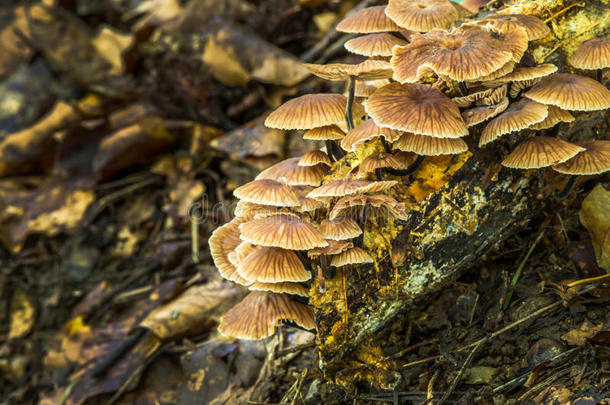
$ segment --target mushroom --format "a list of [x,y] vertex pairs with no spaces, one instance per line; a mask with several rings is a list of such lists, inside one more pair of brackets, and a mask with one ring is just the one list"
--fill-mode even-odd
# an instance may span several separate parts
[[277,283],[280,282],[301,282],[308,281],[311,277],[310,272],[306,270],[296,253],[290,250],[274,247],[256,246],[247,256],[238,263],[237,268],[237,272],[241,277],[249,282]]
[[398,141],[393,144],[393,147],[402,151],[415,153],[420,156],[418,158],[423,159],[424,156],[434,156],[452,154],[459,154],[467,151],[468,149],[466,142],[459,138],[440,138],[422,135],[417,135],[410,133],[405,133]]
[[272,166],[264,170],[256,176],[256,180],[265,179],[272,179],[290,186],[319,186],[323,178],[327,171],[327,166],[320,164],[313,166],[299,166],[298,163],[301,158],[296,157],[283,160]]
[[336,31],[346,33],[363,33],[363,34],[384,32],[399,31],[402,29],[388,17],[385,13],[386,6],[374,6],[372,7],[364,8],[349,15],[337,24]]
[[315,329],[315,321],[312,307],[292,300],[287,294],[279,294],[263,291],[254,291],[249,294],[239,303],[222,316],[218,328],[219,332],[223,335],[235,338],[249,340],[259,340],[271,336],[275,331],[275,327],[286,321],[292,322],[306,329]]
[[533,41],[544,38],[552,32],[550,30],[544,21],[532,15],[516,14],[495,14],[484,17],[479,23],[490,23],[492,24],[501,30],[505,31],[517,27],[521,27],[525,29],[529,41]]
[[308,289],[300,283],[288,282],[278,282],[270,283],[256,282],[248,287],[251,291],[267,291],[275,293],[283,293],[291,295],[295,295],[303,297],[309,297]]
[[364,121],[346,134],[346,135],[341,142],[341,147],[348,152],[354,152],[366,142],[373,139],[381,138],[386,150],[388,150],[386,141],[391,143],[397,140],[401,135],[403,131],[394,130],[390,128],[383,128],[377,125],[374,120],[370,119]]
[[575,118],[569,111],[563,110],[556,106],[550,105],[548,108],[548,114],[546,118],[542,121],[529,127],[534,130],[542,130],[552,128],[554,128],[552,134],[552,135],[556,135],[559,128],[559,123],[566,122],[573,122]]
[[461,108],[470,106],[471,104],[480,99],[486,98],[494,93],[496,89],[494,87],[486,88],[477,87],[472,89],[472,91],[466,91],[467,94],[462,96],[454,97],[451,99],[457,106]]
[[279,247],[292,250],[305,250],[312,249],[316,247],[326,247],[327,243],[316,228],[312,225],[297,217],[289,215],[274,215],[270,217],[256,219],[243,223],[239,225],[239,230],[241,234],[241,239],[256,245],[272,247]]
[[610,108],[610,91],[598,82],[590,78],[572,74],[556,73],[555,74],[545,77],[537,84],[525,93],[524,96],[532,100],[545,104],[554,105],[566,110],[581,111],[587,111],[602,110]]
[[310,198],[321,199],[332,197],[340,197],[358,193],[377,192],[387,190],[398,183],[395,181],[377,181],[355,180],[333,180],[326,184],[315,189],[306,195]]
[[606,68],[610,67],[610,38],[593,38],[582,43],[576,51],[572,55],[569,61],[571,65],[578,69],[587,70],[596,70],[596,78],[598,82],[602,83],[602,70]]
[[564,163],[562,163],[552,167],[556,172],[571,175],[563,190],[557,193],[556,196],[561,199],[566,198],[573,186],[577,176],[582,175],[595,175],[604,173],[610,170],[610,141],[606,140],[596,140],[577,143],[577,145],[586,149]]
[[[406,162],[399,157],[387,152],[380,152],[372,154],[367,157],[360,163],[358,175],[361,176],[365,176],[369,173],[375,172],[377,180],[381,180],[381,174],[384,169],[388,171],[390,174],[405,175],[404,171],[398,169],[404,166]],[[413,160],[410,155],[400,155],[408,160],[412,164]]]
[[392,78],[392,68],[389,62],[378,60],[367,60],[361,63],[353,65],[347,64],[303,64],[308,69],[315,75],[324,79],[334,81],[347,81],[348,95],[345,112],[345,117],[348,131],[354,129],[354,123],[352,113],[352,106],[354,102],[356,80],[375,80]]
[[338,220],[333,220],[325,219],[320,222],[318,229],[325,239],[335,240],[339,241],[352,239],[357,237],[363,233],[357,222],[349,218],[342,218]]
[[228,254],[232,251],[242,242],[240,238],[239,225],[246,220],[238,217],[215,230],[210,237],[208,243],[212,258],[221,276],[226,279],[245,286],[249,283],[239,275],[235,266],[229,261]]
[[509,99],[505,96],[498,104],[481,106],[476,107],[466,110],[462,113],[462,117],[467,126],[467,127],[471,127],[494,117],[506,110],[509,104]]
[[[455,22],[460,16],[464,14],[463,8],[448,0],[390,0],[385,11],[386,15],[399,26],[405,29],[422,32],[427,32],[437,28],[446,28]],[[465,15],[470,15],[467,11]]]
[[298,207],[300,204],[298,197],[290,187],[274,180],[268,179],[262,179],[249,182],[235,189],[233,194],[239,199],[248,202],[261,205],[267,205],[279,207]]
[[341,253],[334,256],[331,261],[331,266],[338,267],[346,266],[356,264],[365,264],[374,262],[373,258],[363,249],[356,247],[354,247],[344,251]]
[[331,161],[327,154],[324,151],[318,150],[308,152],[300,158],[298,162],[298,166],[304,166],[308,167],[311,166],[315,166],[319,164],[322,164],[327,166],[331,166]]
[[504,135],[520,131],[544,120],[548,114],[548,107],[544,104],[539,103],[528,99],[522,99],[517,102],[510,105],[507,110],[489,122],[483,130],[479,142],[479,147],[482,147]]
[[524,169],[537,169],[559,164],[568,160],[585,150],[583,147],[570,143],[558,138],[542,136],[533,136],[518,144],[512,152],[502,161],[502,165],[509,168]]
[[388,57],[392,56],[392,50],[394,46],[402,46],[407,44],[407,41],[388,33],[376,33],[365,35],[348,40],[344,45],[347,51],[356,54],[368,57]]

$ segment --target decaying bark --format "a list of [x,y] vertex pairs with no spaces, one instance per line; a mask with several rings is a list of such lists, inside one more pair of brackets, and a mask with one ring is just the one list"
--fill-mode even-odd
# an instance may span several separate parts
[[[326,281],[326,292],[320,294],[316,285],[311,302],[315,306],[318,328],[318,345],[321,367],[328,379],[352,388],[361,381],[382,388],[390,388],[398,382],[400,365],[388,356],[405,348],[404,339],[409,309],[415,300],[425,299],[425,294],[438,290],[472,267],[489,249],[539,215],[566,177],[558,176],[549,168],[546,172],[546,186],[541,188],[537,171],[510,170],[501,166],[500,161],[508,152],[508,141],[502,141],[490,148],[481,149],[476,146],[477,135],[469,137],[470,152],[452,157],[426,158],[421,168],[411,178],[403,178],[394,196],[397,200],[407,202],[410,212],[410,221],[401,222],[386,218],[373,217],[366,227],[365,246],[376,258],[377,264],[339,271],[334,279]],[[566,58],[577,44],[595,35],[607,35],[610,24],[610,12],[607,5],[600,1],[588,1],[586,8],[575,8],[562,15],[560,20],[549,23],[558,39],[538,44],[529,52],[537,58],[548,53],[562,40],[586,28],[591,21],[602,21],[596,34],[588,32],[548,55],[546,61],[555,63],[563,71],[570,71],[565,64]],[[577,121],[567,129],[575,140],[592,135],[590,129],[604,119],[601,113],[577,115]],[[546,18],[562,9],[561,1],[522,1],[517,4],[527,13]],[[339,167],[332,176],[342,178],[344,171]]]

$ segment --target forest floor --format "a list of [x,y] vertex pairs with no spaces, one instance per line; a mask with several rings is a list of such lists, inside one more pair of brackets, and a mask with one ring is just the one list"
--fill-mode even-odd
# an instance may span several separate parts
[[0,7],[0,320],[0,404],[368,404],[418,404],[428,401],[465,404],[610,404],[610,286],[599,282],[569,288],[572,281],[606,274],[597,265],[590,234],[579,222],[582,201],[604,178],[583,182],[572,200],[553,202],[453,284],[416,302],[402,351],[391,357],[404,362],[399,383],[391,390],[341,386],[326,382],[318,366],[314,334],[286,326],[275,336],[259,343],[222,338],[215,329],[219,316],[244,296],[245,290],[220,279],[208,253],[207,240],[212,231],[230,218],[234,204],[232,190],[275,161],[309,150],[299,136],[263,128],[261,119],[286,96],[321,91],[342,91],[307,76],[299,62],[349,60],[332,25],[354,5],[375,5],[375,1],[209,0],[45,0],[26,2],[5,0]]

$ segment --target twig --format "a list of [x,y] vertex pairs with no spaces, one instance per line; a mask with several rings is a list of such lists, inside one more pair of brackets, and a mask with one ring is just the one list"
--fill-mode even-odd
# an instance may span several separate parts
[[548,56],[549,56],[566,43],[576,38],[585,33],[590,31],[593,28],[601,23],[599,21],[589,26],[583,30],[574,35],[559,42],[547,53],[540,58],[540,59],[536,61],[539,64],[543,63]]
[[505,299],[502,309],[506,310],[508,307],[514,291],[514,289],[529,258],[533,252],[539,242],[542,238],[544,234],[544,228],[538,235],[525,256],[519,265],[511,281],[510,286]]
[[452,382],[448,390],[439,401],[436,405],[440,405],[444,404],[460,382],[465,371],[469,366],[474,358],[474,355],[481,345],[488,341],[488,337],[485,337],[478,342],[473,348],[464,362],[458,373]]

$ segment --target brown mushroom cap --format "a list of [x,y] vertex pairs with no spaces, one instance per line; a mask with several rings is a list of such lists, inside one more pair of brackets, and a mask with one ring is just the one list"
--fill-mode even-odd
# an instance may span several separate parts
[[523,81],[529,81],[535,79],[539,79],[545,77],[554,73],[557,71],[557,67],[555,65],[547,63],[531,67],[519,67],[510,73],[495,80],[495,83],[501,84],[502,83],[514,82]]
[[509,168],[526,169],[536,169],[555,165],[567,161],[579,153],[585,150],[584,148],[567,142],[555,137],[535,136],[525,140],[516,146],[514,150],[502,161],[502,165]]
[[307,254],[309,258],[313,258],[318,257],[321,255],[335,255],[340,253],[348,249],[353,247],[353,243],[345,240],[336,240],[328,239],[328,246],[323,248],[317,248],[309,250]]
[[302,185],[319,186],[321,183],[328,169],[323,165],[307,166],[299,166],[298,161],[302,158],[296,157],[284,160],[264,170],[256,176],[256,180],[265,179],[272,179],[291,186],[304,186]]
[[296,210],[301,213],[314,211],[325,206],[324,202],[309,198],[305,196],[315,188],[311,186],[294,186],[293,189],[297,195],[301,204]]
[[445,28],[452,24],[460,17],[460,13],[453,3],[447,0],[390,0],[385,11],[386,15],[398,25],[404,29],[422,32],[430,31],[435,28]]
[[573,122],[575,118],[569,111],[563,110],[558,107],[550,105],[548,108],[548,115],[544,120],[539,123],[530,126],[531,129],[537,130],[541,130],[551,128],[557,124],[561,122]]
[[574,157],[567,161],[553,167],[553,169],[561,173],[573,175],[592,175],[599,174],[610,171],[610,141],[606,140],[596,140],[577,143],[586,150],[579,153]]
[[481,147],[495,140],[501,136],[522,130],[542,121],[548,116],[548,106],[526,99],[522,99],[517,102],[510,105],[506,111],[489,122],[483,130],[479,142],[479,146]]
[[[340,121],[344,120],[347,98],[339,94],[307,94],[290,100],[285,103],[269,114],[265,120],[265,126],[272,128],[283,129],[308,129],[330,125],[333,125]],[[359,116],[363,115],[364,111],[361,105],[354,103],[353,108],[353,116]]]
[[315,199],[331,197],[339,197],[357,193],[375,192],[389,189],[398,183],[395,181],[377,181],[355,180],[334,180],[315,189],[308,194],[307,195],[308,198],[315,198]]
[[253,291],[269,291],[275,293],[283,293],[292,295],[296,295],[304,297],[308,297],[308,289],[301,284],[297,283],[290,282],[268,283],[256,282],[251,285],[248,288]]
[[249,254],[255,250],[256,246],[251,244],[252,243],[242,241],[233,251],[229,253],[228,257],[230,262],[237,268],[243,259]]
[[372,257],[364,250],[358,247],[354,247],[332,257],[331,262],[331,266],[339,267],[356,264],[360,264],[373,263],[374,261]]
[[368,113],[378,126],[391,128],[396,130],[405,131],[442,138],[457,138],[467,135],[468,131],[461,117],[459,109],[450,99],[438,90],[424,85],[392,83],[375,91],[368,101],[366,107]]
[[493,91],[488,95],[481,97],[475,101],[475,104],[479,106],[486,106],[498,104],[506,97],[508,87],[506,83],[500,86],[492,89]]
[[382,128],[377,125],[374,120],[370,119],[364,121],[348,132],[341,142],[341,147],[348,152],[353,152],[363,145],[366,141],[383,136],[389,143],[393,142],[399,138],[402,132],[388,128]]
[[329,166],[333,165],[326,152],[319,150],[314,150],[309,152],[308,152],[299,159],[298,164],[300,166],[314,166],[319,164],[323,164]]
[[589,70],[603,69],[609,67],[610,67],[610,38],[593,38],[582,43],[579,47],[573,54],[570,59],[570,64],[578,69]]
[[253,251],[240,261],[237,270],[240,276],[250,282],[278,283],[279,282],[300,282],[307,281],[311,278],[311,274],[305,268],[295,252],[281,248],[257,246]]
[[310,129],[303,134],[303,139],[312,140],[341,140],[345,135],[343,131],[336,125],[327,125],[329,126],[324,126]]
[[544,38],[551,33],[551,32],[545,22],[537,17],[531,15],[515,14],[496,14],[487,16],[480,22],[490,22],[501,30],[506,31],[516,27],[521,27],[525,29],[528,36],[528,40],[532,41]]
[[393,47],[399,45],[399,46],[406,45],[408,42],[388,33],[376,33],[361,36],[348,40],[344,45],[347,50],[352,53],[369,57],[380,56],[392,56],[392,51]]
[[477,13],[479,9],[480,8],[487,4],[489,2],[486,0],[465,0],[461,2],[461,5],[472,13]]
[[478,88],[473,90],[468,94],[464,96],[455,97],[451,99],[458,107],[467,107],[477,100],[481,99],[490,95],[494,92],[495,88],[482,88]]
[[290,187],[276,181],[268,179],[261,179],[252,181],[239,187],[234,190],[234,194],[237,198],[254,204],[267,205],[281,207],[298,207],[300,203],[296,195]]
[[434,156],[450,154],[457,154],[465,152],[468,150],[468,146],[462,139],[456,138],[439,138],[422,135],[417,135],[410,133],[405,133],[398,141],[393,144],[393,147],[399,150],[407,152],[412,152],[424,156]]
[[470,127],[478,124],[494,117],[506,110],[509,104],[509,99],[505,96],[500,103],[494,105],[477,107],[466,110],[461,114],[467,126]]
[[497,86],[496,79],[500,78],[513,71],[515,67],[516,63],[511,60],[504,65],[499,69],[486,76],[482,76],[476,80],[482,82],[482,84],[487,86],[491,85],[492,87]]
[[358,237],[362,232],[357,222],[349,218],[344,218],[342,219],[333,221],[331,220],[325,219],[320,222],[318,229],[325,239],[338,240],[346,240]]
[[347,33],[371,33],[395,31],[402,30],[399,26],[394,23],[391,19],[386,16],[385,12],[386,6],[375,6],[362,9],[349,15],[337,24],[335,31]]
[[528,47],[528,37],[527,30],[522,27],[515,26],[505,29],[501,29],[493,24],[467,24],[469,23],[461,25],[460,30],[466,30],[478,25],[489,32],[495,38],[501,41],[512,52],[513,56],[512,61],[516,63],[520,62]]
[[340,63],[328,64],[304,64],[305,67],[315,75],[326,80],[337,81],[342,81],[347,79],[353,77],[359,80],[375,80],[391,78],[393,73],[392,68],[389,62],[381,60],[372,60],[370,59],[358,64],[344,64]]
[[571,74],[557,73],[546,77],[525,93],[524,96],[538,102],[556,106],[566,110],[587,111],[602,110],[610,108],[610,91],[597,81],[587,77]]
[[239,276],[235,267],[228,259],[228,254],[236,248],[241,242],[239,229],[239,225],[244,221],[240,218],[236,218],[215,230],[210,237],[208,242],[211,255],[215,264],[218,269],[221,276],[226,279],[244,285],[248,284],[246,280]]
[[395,218],[405,220],[407,219],[405,207],[404,203],[400,203],[390,196],[381,194],[367,195],[356,194],[344,197],[338,200],[329,214],[329,219],[333,220],[346,217],[351,210],[358,209],[367,203],[371,209],[378,209],[388,215]]
[[258,340],[266,338],[274,334],[275,328],[283,321],[292,321],[306,329],[315,329],[315,320],[312,306],[291,300],[288,295],[259,291],[253,291],[223,316],[218,327],[219,331],[222,335],[245,340]]
[[541,79],[536,79],[521,81],[513,82],[510,86],[510,90],[509,94],[511,98],[516,98],[521,91],[522,90],[531,87],[537,83],[542,79],[540,78]]
[[257,245],[271,247],[279,247],[291,250],[305,250],[312,249],[316,247],[326,247],[327,243],[317,229],[312,225],[295,216],[285,215],[273,215],[273,216],[256,219],[242,224],[239,227],[241,239]]
[[402,83],[415,82],[425,75],[433,72],[439,75],[445,76],[457,81],[473,81],[497,71],[514,58],[508,43],[495,38],[490,32],[479,26],[473,25],[450,33],[443,31],[435,31],[424,34],[413,34],[410,44],[394,48],[391,63],[394,70],[394,79]]
[[367,157],[360,163],[359,168],[359,173],[369,173],[373,172],[377,169],[388,168],[392,168],[397,169],[402,166],[402,162],[396,157],[392,153],[380,152],[379,153],[375,153]]

